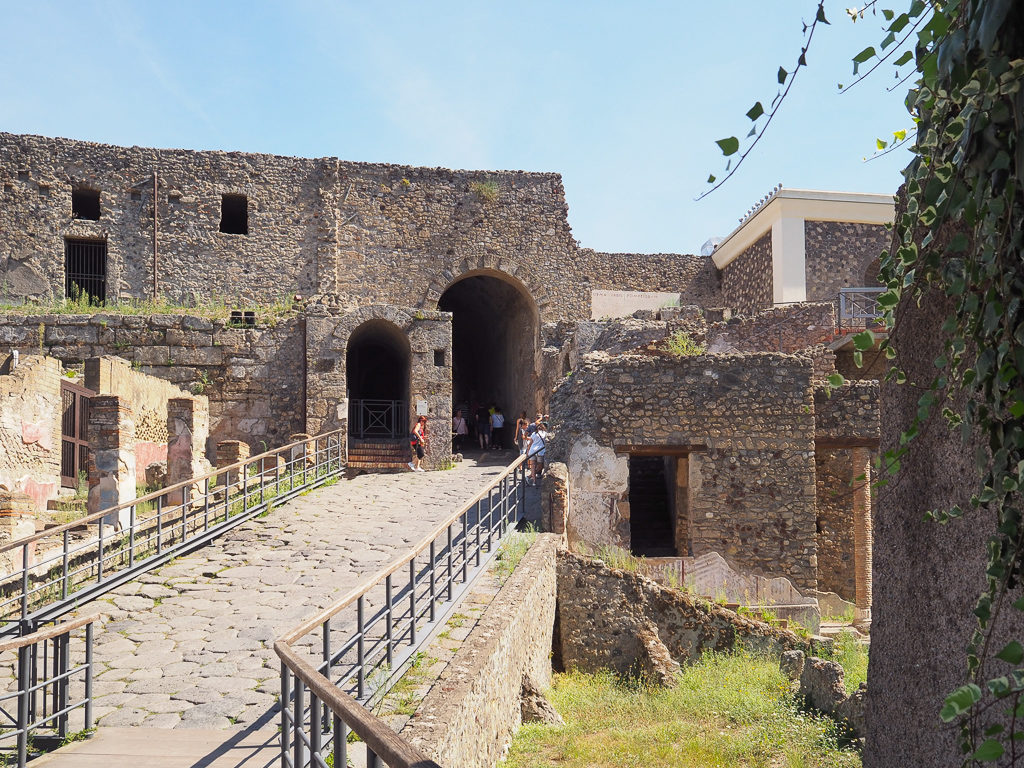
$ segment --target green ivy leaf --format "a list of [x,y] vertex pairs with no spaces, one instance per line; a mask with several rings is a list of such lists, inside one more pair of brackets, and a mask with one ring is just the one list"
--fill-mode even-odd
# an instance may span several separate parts
[[913,57],[913,52],[908,50],[904,52],[901,56],[894,61],[894,65],[897,67],[900,67],[908,63]]
[[946,698],[939,717],[945,722],[949,722],[967,711],[981,699],[982,692],[979,686],[973,683],[969,683],[959,688]]
[[992,762],[1001,758],[1005,751],[1003,746],[998,740],[990,738],[983,742],[981,746],[974,752],[971,758],[981,762]]
[[996,655],[996,657],[1013,665],[1019,665],[1024,659],[1024,646],[1015,640],[1010,642],[1000,651]]
[[839,388],[845,384],[845,379],[842,374],[836,373],[828,376],[827,381],[830,386],[834,388]]
[[764,110],[762,105],[760,101],[757,101],[746,114],[750,120],[755,121],[764,114]]
[[709,183],[710,184],[716,182],[716,178],[713,174],[708,176],[707,183]]
[[816,21],[829,25],[830,24],[825,16],[823,4],[819,4],[816,15]]
[[787,77],[788,73],[784,68],[780,66],[777,75],[777,79],[779,84],[784,84]]
[[866,330],[856,334],[853,337],[855,349],[863,351],[869,350],[873,348],[875,341],[875,336],[870,330]]
[[728,156],[735,154],[738,150],[739,146],[739,140],[735,137],[729,137],[719,140],[717,140],[716,143],[722,151],[723,155]]

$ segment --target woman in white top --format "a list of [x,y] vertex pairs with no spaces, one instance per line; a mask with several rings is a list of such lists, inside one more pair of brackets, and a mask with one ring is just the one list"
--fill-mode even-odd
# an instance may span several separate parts
[[496,406],[490,416],[491,432],[491,446],[500,450],[504,448],[503,442],[504,426],[504,417],[500,408]]

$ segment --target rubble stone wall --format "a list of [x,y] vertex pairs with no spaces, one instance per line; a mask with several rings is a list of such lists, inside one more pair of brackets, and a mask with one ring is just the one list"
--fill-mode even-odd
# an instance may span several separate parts
[[263,441],[271,447],[285,443],[290,434],[304,431],[304,321],[301,317],[283,320],[276,325],[250,329],[234,328],[224,321],[181,315],[158,315],[142,316],[100,314],[92,315],[0,315],[0,355],[16,349],[27,355],[42,349],[65,364],[80,364],[88,358],[109,355],[122,357],[140,371],[210,398],[210,452],[220,439],[242,439],[261,451]]
[[722,302],[719,273],[710,258],[698,255],[660,253],[654,254],[616,253],[597,252],[591,249],[580,249],[580,258],[586,269],[582,276],[589,284],[590,290],[610,290],[681,293],[680,304],[718,307]]
[[629,547],[628,486],[628,449],[640,447],[689,446],[689,528],[693,553],[720,552],[738,571],[789,578],[798,588],[814,587],[816,580],[814,433],[811,360],[805,357],[758,353],[684,358],[592,355],[558,388],[551,402],[551,419],[558,430],[548,453],[548,461],[564,461],[569,468],[570,510],[567,531],[570,542]]
[[805,240],[805,265],[807,301],[836,301],[840,288],[877,286],[877,269],[869,274],[868,270],[871,265],[890,244],[891,232],[885,226],[860,223],[806,220],[804,224]]
[[61,484],[61,394],[60,390],[61,370],[60,361],[53,357],[26,354],[22,356],[18,366],[12,369],[12,356],[5,352],[0,358],[0,484],[10,490],[28,494],[38,510],[45,510],[47,500],[56,496]]
[[706,332],[709,352],[781,352],[792,354],[818,344],[827,343],[834,337],[836,325],[834,306],[830,303],[803,303],[786,306],[774,307],[746,316],[738,316],[725,321],[710,324]]
[[834,592],[845,600],[853,601],[855,597],[853,483],[851,449],[834,449],[818,448],[816,454],[817,524],[818,591]]
[[774,299],[771,231],[768,232],[742,253],[722,270],[721,277],[722,300],[724,304],[740,314],[749,315],[773,306]]
[[879,382],[870,380],[849,382],[838,388],[816,387],[814,391],[814,408],[816,439],[823,441],[853,441],[869,447],[877,447],[880,433]]

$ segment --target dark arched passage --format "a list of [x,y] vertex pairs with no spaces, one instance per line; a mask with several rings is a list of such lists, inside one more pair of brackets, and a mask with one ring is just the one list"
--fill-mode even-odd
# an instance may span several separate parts
[[453,313],[453,409],[463,405],[489,405],[494,403],[501,407],[509,423],[505,443],[511,445],[512,427],[520,410],[531,412],[536,408],[536,350],[538,327],[536,306],[524,287],[507,277],[488,273],[477,273],[463,277],[448,287],[438,302],[438,309]]
[[406,335],[394,324],[384,320],[370,320],[357,327],[349,338],[346,355],[346,377],[349,402],[349,434],[357,438],[371,437],[394,438],[406,436],[409,428],[408,420],[410,349]]

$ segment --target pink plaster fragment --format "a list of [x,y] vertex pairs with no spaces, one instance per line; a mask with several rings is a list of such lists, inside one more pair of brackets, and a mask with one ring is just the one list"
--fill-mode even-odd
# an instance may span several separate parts
[[135,444],[136,477],[139,484],[145,484],[146,476],[145,471],[147,466],[152,463],[158,461],[163,462],[167,460],[168,448],[167,443],[155,443],[146,441],[142,441]]
[[37,444],[43,449],[48,451],[52,449],[52,431],[46,426],[36,423],[22,422],[22,440],[25,445]]

